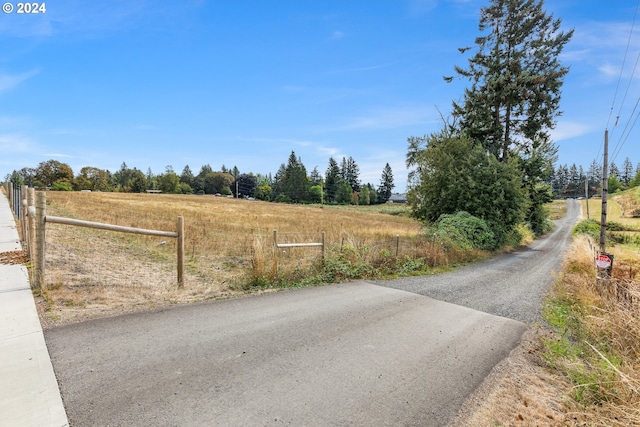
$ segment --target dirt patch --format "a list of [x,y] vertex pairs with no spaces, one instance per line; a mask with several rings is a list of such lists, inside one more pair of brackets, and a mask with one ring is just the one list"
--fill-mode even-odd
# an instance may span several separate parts
[[465,404],[461,412],[450,427],[493,427],[497,426],[512,427],[535,426],[575,426],[579,425],[571,414],[567,412],[564,402],[570,389],[569,384],[550,371],[542,357],[543,349],[541,339],[551,339],[553,332],[539,328],[531,328],[523,337],[520,346],[513,350],[507,359],[497,365],[481,386]]
[[24,250],[14,250],[16,251],[0,252],[0,264],[11,265],[15,265],[24,264],[28,262],[28,256]]

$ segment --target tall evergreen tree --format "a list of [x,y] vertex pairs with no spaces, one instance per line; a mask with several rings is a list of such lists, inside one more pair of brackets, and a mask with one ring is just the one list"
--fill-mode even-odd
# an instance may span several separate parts
[[393,175],[392,170],[388,162],[383,169],[380,182],[380,185],[377,192],[378,198],[379,203],[385,203],[391,198],[392,191],[395,186],[393,182]]
[[347,181],[347,174],[348,168],[347,161],[346,157],[342,157],[341,163],[340,164],[340,168],[339,177],[345,181]]
[[283,192],[292,202],[297,203],[307,201],[309,189],[311,185],[307,175],[306,170],[300,158],[296,158],[294,150],[292,151],[289,157],[285,172],[283,179]]
[[615,179],[619,181],[620,181],[621,176],[621,172],[620,171],[616,164],[612,161],[609,168],[609,176],[617,178]]
[[325,200],[329,202],[334,202],[337,194],[338,186],[338,181],[340,178],[340,169],[337,163],[333,157],[329,157],[329,164],[325,174]]
[[580,178],[576,164],[574,162],[569,169],[569,180],[567,192],[568,196],[575,197],[580,189],[579,186],[580,182]]
[[603,169],[600,163],[595,160],[593,160],[590,166],[588,173],[589,186],[591,195],[595,194],[598,190],[601,184],[602,180]]
[[195,178],[188,164],[183,168],[183,170],[180,176],[180,182],[187,184],[192,187],[194,186],[194,180]]
[[353,191],[360,191],[359,168],[357,164],[351,156],[347,158],[345,157],[342,158],[339,169],[339,177],[348,183],[351,187]]
[[312,186],[322,185],[322,177],[318,170],[317,165],[311,172],[309,177],[311,181]]
[[284,163],[282,163],[279,168],[274,177],[273,176],[273,181],[271,187],[272,187],[272,191],[271,200],[277,200],[279,196],[284,194],[284,187],[286,171],[286,167]]
[[229,173],[235,178],[233,179],[238,179],[239,175],[240,177],[240,172],[238,168],[234,164],[234,167],[227,173]]
[[555,20],[542,9],[543,0],[492,0],[490,5],[481,9],[480,14],[479,31],[488,33],[476,38],[478,52],[469,59],[469,69],[455,67],[457,74],[472,81],[471,89],[465,89],[463,105],[454,102],[454,115],[460,119],[461,127],[474,141],[482,144],[501,161],[506,161],[510,153],[518,149],[528,151],[536,145],[549,140],[549,130],[555,127],[555,118],[561,114],[559,110],[560,90],[568,68],[562,66],[558,57],[573,35],[573,29],[567,33],[560,31],[561,20]]
[[632,180],[634,175],[633,172],[633,166],[630,159],[626,157],[623,163],[623,167],[621,179],[622,181],[625,185],[629,185],[630,181]]

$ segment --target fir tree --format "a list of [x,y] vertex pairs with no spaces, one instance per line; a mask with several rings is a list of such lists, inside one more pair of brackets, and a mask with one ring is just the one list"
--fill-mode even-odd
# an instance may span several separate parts
[[385,203],[391,198],[392,191],[395,186],[393,182],[393,174],[389,163],[387,163],[383,169],[381,177],[380,185],[377,192],[379,203]]
[[337,163],[333,157],[329,157],[329,164],[325,174],[325,197],[326,201],[330,202],[334,202],[337,194],[338,186],[338,181],[340,178],[340,169]]

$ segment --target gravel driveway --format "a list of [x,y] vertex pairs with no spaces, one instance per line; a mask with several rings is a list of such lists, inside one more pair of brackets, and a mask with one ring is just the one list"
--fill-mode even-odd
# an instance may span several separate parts
[[481,263],[475,263],[448,273],[431,276],[410,277],[383,281],[370,281],[370,283],[411,292],[496,315],[509,318],[531,324],[542,321],[541,308],[544,299],[554,282],[554,276],[551,272],[560,272],[563,255],[571,240],[571,229],[580,217],[580,203],[576,200],[567,200],[567,214],[562,219],[557,221],[555,230],[545,237],[534,242],[532,246],[512,253],[501,255]]

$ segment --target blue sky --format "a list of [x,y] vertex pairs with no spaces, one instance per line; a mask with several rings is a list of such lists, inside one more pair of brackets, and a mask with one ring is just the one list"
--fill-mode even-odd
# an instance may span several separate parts
[[[466,58],[456,48],[473,45],[478,34],[478,11],[488,0],[344,0],[74,1],[50,0],[44,14],[0,13],[0,179],[15,169],[34,166],[50,158],[68,163],[77,174],[84,165],[117,171],[123,161],[130,167],[161,174],[169,164],[179,173],[187,164],[196,174],[202,165],[238,167],[241,172],[275,173],[293,149],[310,172],[315,166],[324,175],[329,158],[353,157],[360,167],[361,181],[378,185],[385,162],[392,166],[397,192],[406,190],[406,137],[426,135],[441,128],[440,114],[449,115],[452,100],[460,100],[467,81],[444,82],[441,76],[452,75],[454,65],[466,66]],[[559,148],[559,162],[587,166],[602,155],[603,130],[610,128],[610,149],[619,167],[627,156],[636,165],[640,160],[640,126],[633,128],[640,91],[640,79],[633,74],[640,51],[640,21],[631,34],[637,0],[546,0],[545,9],[563,21],[563,30],[575,29],[575,35],[561,57],[570,70],[563,87],[562,114],[552,135]]]

